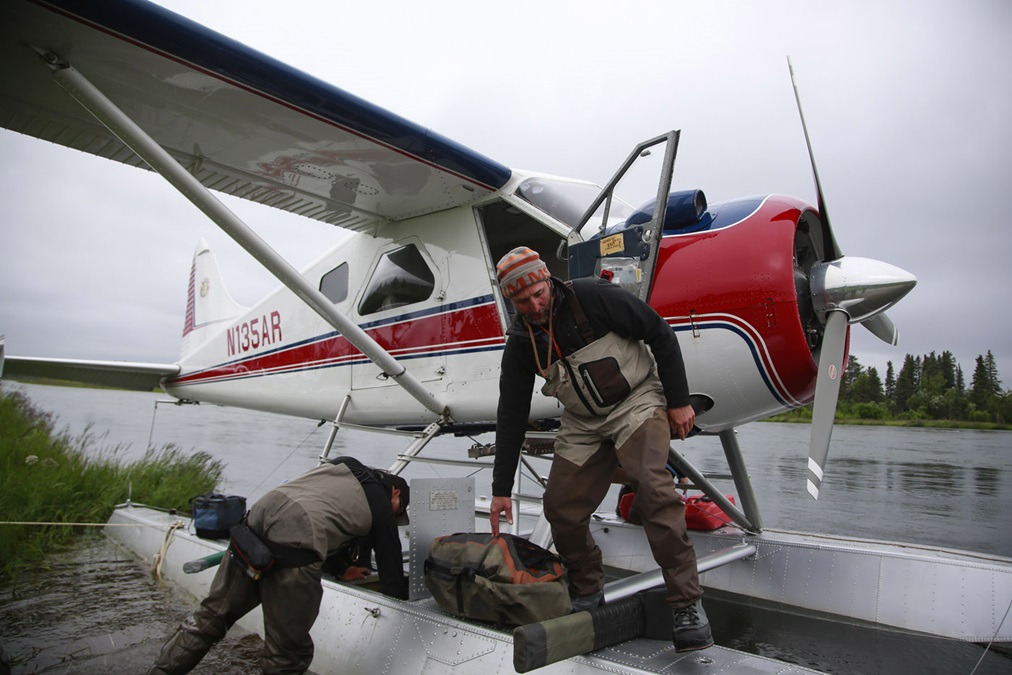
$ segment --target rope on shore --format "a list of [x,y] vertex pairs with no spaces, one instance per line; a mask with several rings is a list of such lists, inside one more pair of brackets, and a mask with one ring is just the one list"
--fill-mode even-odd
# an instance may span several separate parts
[[175,530],[185,526],[184,521],[176,521],[166,528],[165,534],[162,545],[159,552],[154,557],[152,563],[152,568],[151,572],[153,577],[157,580],[162,580],[162,566],[168,549],[174,539],[173,534]]

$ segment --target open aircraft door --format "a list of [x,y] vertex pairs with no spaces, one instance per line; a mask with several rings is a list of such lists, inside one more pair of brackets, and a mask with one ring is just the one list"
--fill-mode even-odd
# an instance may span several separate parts
[[[387,349],[421,382],[440,380],[445,375],[446,355],[440,347],[443,342],[440,307],[445,292],[443,280],[446,276],[433,261],[420,237],[410,236],[389,243],[379,248],[356,302],[357,321],[383,348]],[[363,359],[352,364],[352,390],[361,390],[394,385],[396,381],[384,375],[382,370],[372,361]],[[401,349],[394,349],[394,345],[406,345]]]
[[[645,301],[649,301],[664,223],[680,131],[676,130],[641,143],[637,146],[587,210],[578,225],[570,234],[568,244],[568,256],[570,278],[606,275]],[[650,148],[664,143],[664,153],[652,211],[639,210],[631,217],[618,223],[609,222],[615,189],[638,160],[651,154]]]

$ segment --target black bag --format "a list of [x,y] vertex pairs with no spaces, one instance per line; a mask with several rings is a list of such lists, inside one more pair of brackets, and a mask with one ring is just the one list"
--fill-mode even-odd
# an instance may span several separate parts
[[488,533],[459,533],[437,538],[432,542],[424,568],[424,582],[441,608],[457,616],[503,624],[519,625],[534,623],[569,614],[571,607],[563,567],[557,556],[525,539],[506,534],[495,537]]
[[208,493],[190,498],[194,526],[198,537],[208,539],[228,539],[230,528],[242,521],[246,512],[246,498],[241,496]]
[[274,555],[265,542],[249,528],[244,521],[230,528],[230,551],[231,559],[249,576],[255,581],[273,570],[277,561]]

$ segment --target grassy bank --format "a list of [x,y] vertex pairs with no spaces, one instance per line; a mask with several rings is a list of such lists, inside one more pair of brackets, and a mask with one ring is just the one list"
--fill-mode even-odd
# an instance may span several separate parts
[[105,523],[116,504],[124,502],[129,496],[135,502],[189,513],[191,496],[214,490],[222,478],[224,465],[204,452],[188,454],[171,445],[149,450],[143,459],[129,463],[117,458],[118,448],[98,449],[87,433],[76,439],[54,433],[52,415],[37,410],[23,394],[3,389],[0,383],[0,518],[6,523],[42,522],[54,524],[34,525],[0,524],[0,581],[5,581],[25,567],[44,565],[46,553],[65,544],[80,534],[97,532],[100,528],[63,525],[59,523]]
[[[950,429],[964,429],[1002,431],[1012,430],[1012,425],[1003,423],[934,419],[872,419],[848,416],[837,413],[834,424],[852,425]],[[811,406],[805,406],[769,418],[762,421],[771,422],[800,423],[810,424],[812,419]]]

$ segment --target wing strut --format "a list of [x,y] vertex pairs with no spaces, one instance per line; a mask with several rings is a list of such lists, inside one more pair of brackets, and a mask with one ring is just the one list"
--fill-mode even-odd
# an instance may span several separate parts
[[36,49],[52,70],[55,81],[106,127],[256,259],[288,288],[376,364],[385,375],[392,378],[426,408],[441,417],[448,417],[449,412],[444,404],[362,329],[341,312],[320,292],[172,157],[86,78],[68,63],[55,54]]

